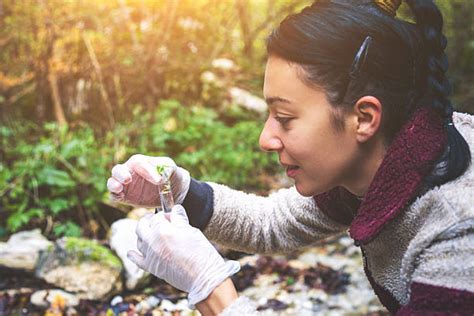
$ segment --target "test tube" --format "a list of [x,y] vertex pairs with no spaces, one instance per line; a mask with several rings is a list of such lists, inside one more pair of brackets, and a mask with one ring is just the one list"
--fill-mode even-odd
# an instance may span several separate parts
[[174,205],[174,201],[171,186],[171,179],[172,168],[170,167],[165,167],[163,173],[162,171],[161,175],[163,179],[163,183],[159,186],[159,192],[161,204],[161,209],[166,213],[164,214],[170,213]]

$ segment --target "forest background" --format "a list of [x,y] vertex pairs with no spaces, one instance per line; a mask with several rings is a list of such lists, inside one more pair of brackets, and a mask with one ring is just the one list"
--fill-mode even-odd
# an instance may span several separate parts
[[[265,38],[283,17],[309,4],[308,0],[47,0],[2,0],[0,8],[0,240],[14,232],[39,226],[44,235],[52,239],[64,236],[104,237],[113,217],[123,217],[128,208],[110,203],[106,187],[106,181],[114,164],[123,162],[135,153],[170,156],[198,179],[225,183],[233,187],[259,193],[267,192],[279,183],[275,176],[279,174],[276,156],[259,151],[258,139],[265,115],[239,106],[233,102],[228,89],[238,87],[261,97],[265,59]],[[474,113],[474,0],[437,0],[445,18],[445,33],[449,40],[448,53],[450,61],[449,76],[453,85],[453,100],[457,110]],[[409,10],[404,6],[400,15],[409,19]]]

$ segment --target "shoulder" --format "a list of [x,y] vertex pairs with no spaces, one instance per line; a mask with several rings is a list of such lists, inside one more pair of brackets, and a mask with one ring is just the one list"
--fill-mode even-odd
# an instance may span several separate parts
[[473,115],[466,113],[455,112],[453,115],[453,121],[455,126],[466,140],[471,148],[471,152],[472,152],[474,144],[474,115]]
[[[440,221],[440,225],[450,219],[455,220],[460,220],[474,217],[474,196],[473,192],[474,188],[474,165],[472,161],[467,170],[459,177],[440,186],[435,187],[426,192],[410,205],[409,211],[416,213],[422,212],[426,216]],[[452,118],[456,127],[466,140],[470,148],[471,155],[474,159],[474,116],[469,114],[456,112]]]

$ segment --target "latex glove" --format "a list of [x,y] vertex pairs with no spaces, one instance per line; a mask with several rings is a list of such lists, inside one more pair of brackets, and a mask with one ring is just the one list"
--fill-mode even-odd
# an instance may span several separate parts
[[177,205],[166,216],[170,216],[168,220],[163,211],[156,214],[147,214],[139,220],[136,231],[138,238],[138,248],[139,252],[132,250],[127,253],[128,258],[141,268],[164,280],[176,288],[189,293],[188,300],[193,305],[207,298],[215,288],[221,284],[227,278],[240,270],[240,264],[236,261],[225,261],[201,231],[189,225],[185,210],[181,205]]
[[182,204],[189,189],[191,179],[188,171],[182,168],[176,166],[175,162],[170,157],[154,157],[137,154],[132,156],[123,164],[117,164],[112,169],[112,175],[107,182],[107,187],[113,199],[120,202],[145,207],[156,207],[161,205],[159,194],[159,186],[163,183],[162,179],[157,171],[157,166],[164,165],[172,167],[171,182],[171,187],[175,204]]

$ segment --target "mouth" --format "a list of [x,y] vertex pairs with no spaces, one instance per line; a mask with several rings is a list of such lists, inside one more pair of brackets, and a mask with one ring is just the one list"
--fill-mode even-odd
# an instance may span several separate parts
[[288,177],[294,178],[300,169],[300,167],[296,165],[285,165],[286,167],[286,172]]

